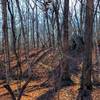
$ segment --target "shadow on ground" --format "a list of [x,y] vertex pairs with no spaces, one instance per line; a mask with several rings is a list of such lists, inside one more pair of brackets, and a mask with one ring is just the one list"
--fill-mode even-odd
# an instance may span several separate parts
[[37,98],[37,100],[54,100],[54,97],[56,93],[57,92],[53,90],[55,89],[50,89],[49,91]]

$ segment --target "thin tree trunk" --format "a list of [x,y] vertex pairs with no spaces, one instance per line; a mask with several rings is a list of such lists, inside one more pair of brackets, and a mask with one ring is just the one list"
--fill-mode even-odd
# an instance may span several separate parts
[[59,0],[56,0],[56,5],[53,4],[53,6],[55,13],[56,20],[57,30],[57,45],[60,46],[61,46],[61,33],[60,29],[59,16],[59,10],[58,6],[59,8],[58,1]]
[[[10,13],[11,19],[11,27],[13,38],[13,51],[15,55],[17,62],[17,66],[19,67],[20,71],[20,75],[22,75],[22,71],[20,62],[19,57],[16,51],[17,50],[16,45],[16,32],[15,23],[13,9],[11,13],[10,4],[8,0],[8,9]],[[12,3],[12,0],[11,1]],[[13,5],[12,4],[12,6],[13,6]]]
[[80,11],[80,36],[84,36],[82,35],[83,29],[83,0],[81,0],[81,4]]
[[35,47],[35,36],[34,31],[35,33],[34,28],[34,20],[35,22],[34,15],[34,7],[32,10],[32,38],[31,36],[32,40],[32,42],[34,49]]
[[29,52],[28,43],[28,39],[25,37],[27,36],[24,29],[24,25],[22,16],[21,11],[19,4],[19,0],[16,0],[16,4],[17,6],[20,19],[21,23],[21,28],[24,39],[24,43],[25,41],[24,45],[25,51],[25,55],[28,67],[29,70],[28,71],[29,76],[30,76],[32,72],[31,73],[32,70],[30,65],[29,56]]
[[36,37],[37,41],[36,39],[37,43],[37,49],[39,46],[39,33],[38,28],[39,22],[38,17],[38,13],[37,4],[36,7]]
[[3,19],[2,27],[4,42],[4,57],[5,61],[6,73],[6,77],[8,84],[9,82],[9,76],[10,72],[9,74],[11,68],[10,67],[10,60],[9,47],[8,33],[7,17],[7,0],[1,0],[2,4],[2,21]]
[[49,11],[46,11],[46,15],[47,27],[48,37],[49,47],[51,47],[52,46],[51,41],[51,37],[49,25],[48,12]]
[[12,98],[12,100],[16,100],[16,98],[11,88],[7,83],[5,86],[4,84],[4,88],[7,89],[7,90],[10,94]]

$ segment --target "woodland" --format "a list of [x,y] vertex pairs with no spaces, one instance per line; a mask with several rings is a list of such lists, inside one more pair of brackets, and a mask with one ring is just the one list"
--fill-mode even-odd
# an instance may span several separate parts
[[100,0],[0,0],[0,100],[100,100]]

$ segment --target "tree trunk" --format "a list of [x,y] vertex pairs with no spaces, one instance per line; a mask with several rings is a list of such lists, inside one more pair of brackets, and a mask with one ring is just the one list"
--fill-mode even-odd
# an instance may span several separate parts
[[54,8],[56,20],[57,30],[57,45],[60,46],[61,46],[61,33],[60,29],[59,16],[59,9],[58,0],[56,0],[56,4],[54,5],[53,3],[53,8]]
[[31,36],[32,40],[32,42],[34,49],[35,47],[35,36],[34,31],[35,33],[34,28],[34,20],[35,22],[34,15],[34,7],[32,10],[32,38]]
[[9,81],[9,76],[10,72],[9,74],[10,70],[10,60],[9,47],[8,33],[7,17],[7,0],[1,0],[2,4],[1,2],[2,6],[2,21],[3,19],[2,27],[4,42],[4,55],[5,65],[6,69],[5,67],[6,71],[6,78],[8,83]]
[[51,41],[51,36],[49,24],[48,13],[47,9],[46,11],[46,15],[45,13],[46,17],[47,27],[47,31],[48,37],[49,47],[51,47],[52,46]]
[[63,36],[63,69],[64,67],[63,71],[65,71],[63,73],[62,80],[64,83],[64,85],[71,85],[72,83],[71,79],[70,78],[70,74],[69,69],[67,55],[68,57],[68,50],[69,46],[68,41],[68,20],[69,6],[69,0],[64,0],[64,15],[63,19],[64,17],[63,22],[64,20],[63,25],[64,25],[63,28],[64,33]]
[[83,29],[83,0],[81,0],[81,4],[80,11],[80,34],[79,32],[80,36],[84,36],[82,35]]
[[93,33],[93,0],[89,1],[91,0],[87,0],[86,13],[85,27],[84,40],[85,38],[84,50],[84,54],[83,65],[82,80],[82,85],[81,83],[82,88],[87,87],[88,89],[88,86],[91,86],[91,78],[92,64],[92,54],[93,42],[92,44],[93,40],[92,42],[93,35],[92,37]]
[[[16,43],[16,33],[15,22],[13,10],[11,11],[13,12],[11,12],[10,4],[8,0],[8,9],[10,13],[11,19],[11,27],[13,40],[13,51],[15,55],[17,62],[17,66],[19,67],[20,71],[20,75],[22,75],[22,71],[20,62],[19,57],[16,50],[17,50]],[[13,0],[11,0],[11,4],[12,2],[11,6],[13,6],[12,3],[13,5],[12,1]],[[11,8],[13,9],[13,7]]]
[[[36,6],[36,37],[37,41],[36,39],[37,43],[37,48],[39,48],[39,30],[38,32],[39,28],[38,26],[39,26],[38,13],[37,4]],[[37,1],[36,0],[36,2],[37,2]]]
[[94,0],[87,0],[86,7],[86,13],[85,26],[84,41],[85,39],[84,44],[84,52],[83,65],[82,74],[81,87],[80,94],[79,92],[80,96],[79,95],[78,100],[91,100],[91,94],[92,84],[91,79],[92,65],[92,54],[93,42],[92,44],[93,40],[92,42],[93,36],[92,37],[93,33],[93,8],[94,8],[93,6]]
[[29,48],[28,41],[28,40],[26,36],[27,36],[26,32],[25,32],[23,20],[21,10],[19,4],[19,0],[16,0],[16,4],[17,6],[20,19],[21,23],[21,28],[24,40],[25,44],[24,42],[25,55],[25,56],[29,70],[28,71],[29,76],[33,73],[31,72],[32,70],[30,65],[29,56],[29,50],[28,46]]

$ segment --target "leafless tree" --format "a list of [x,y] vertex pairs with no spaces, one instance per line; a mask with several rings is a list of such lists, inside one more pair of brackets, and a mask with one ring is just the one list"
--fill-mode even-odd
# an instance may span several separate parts
[[[94,5],[94,0],[87,0],[86,5],[86,12],[85,25],[84,40],[84,50],[83,65],[82,74],[81,85],[80,96],[79,94],[78,100],[91,100],[91,96],[92,84],[91,79],[92,73],[91,75],[92,71],[92,66],[93,68],[92,63],[92,55],[93,41],[92,42],[93,36],[93,19]],[[85,95],[86,94],[88,95]]]
[[64,7],[63,20],[63,32],[64,30],[63,37],[63,69],[64,67],[63,72],[64,70],[62,80],[66,83],[63,85],[67,85],[68,82],[68,85],[72,84],[72,83],[69,70],[68,61],[67,57],[68,55],[69,42],[68,39],[68,20],[69,6],[69,0],[64,0]]
[[9,76],[10,72],[9,74],[11,68],[10,67],[10,59],[9,46],[8,34],[8,30],[7,19],[7,0],[1,0],[2,6],[2,18],[3,22],[2,26],[3,34],[3,38],[4,52],[4,59],[5,63],[6,75],[7,83],[9,83]]

